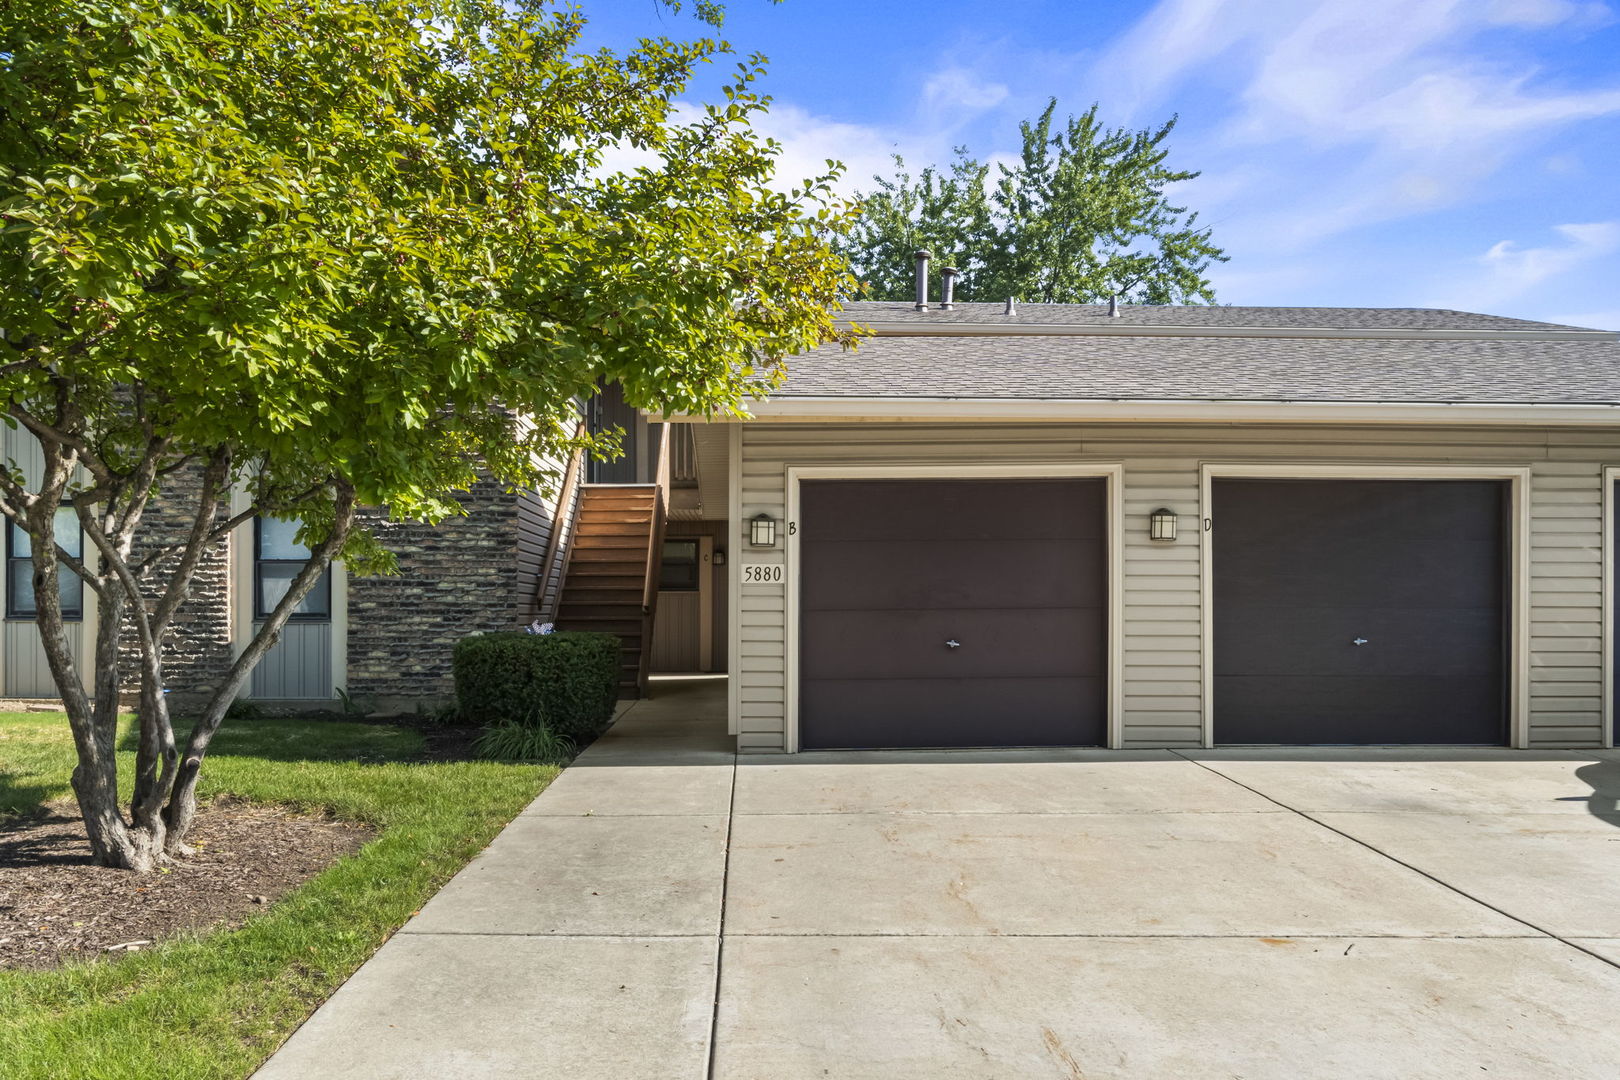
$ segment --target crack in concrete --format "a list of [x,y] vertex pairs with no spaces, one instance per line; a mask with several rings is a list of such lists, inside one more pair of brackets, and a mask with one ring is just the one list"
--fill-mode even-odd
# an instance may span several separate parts
[[[1501,908],[1436,875],[1397,857],[1372,843],[1361,839],[1335,827],[1309,813],[1242,782],[1200,760],[1192,758],[1177,750],[1170,750],[1172,754],[1264,799],[1326,830],[1344,838],[1402,867],[1415,873],[1472,902],[1535,931],[1542,936],[1556,941],[1612,967],[1620,969],[1620,962],[1578,944],[1576,940],[1555,933],[1529,920]],[[1343,935],[1347,937],[1358,937],[1362,935]]]

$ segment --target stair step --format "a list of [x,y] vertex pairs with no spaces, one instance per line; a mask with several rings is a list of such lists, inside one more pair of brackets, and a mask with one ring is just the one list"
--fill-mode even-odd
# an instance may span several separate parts
[[584,617],[575,616],[567,618],[559,618],[558,623],[564,630],[612,634],[618,637],[625,642],[624,648],[639,653],[640,647],[640,620],[615,620],[598,617]]
[[607,534],[610,528],[617,532],[624,528],[620,536],[651,536],[653,532],[653,515],[649,512],[636,517],[614,510],[604,510],[589,516],[581,515],[573,521],[574,534],[587,533]]
[[561,607],[568,609],[599,607],[604,605],[634,608],[639,612],[642,605],[642,593],[639,587],[633,590],[625,589],[577,589],[566,593]]
[[592,600],[569,596],[563,605],[563,609],[579,614],[612,614],[623,618],[626,612],[633,612],[639,619],[644,613],[640,595],[632,596],[621,592],[605,600]]
[[651,509],[656,505],[656,496],[652,494],[605,494],[598,492],[588,492],[582,502],[580,507],[587,510],[598,508]]
[[644,542],[650,538],[651,531],[650,520],[637,523],[613,521],[592,520],[576,523],[576,535],[637,537]]
[[576,542],[570,556],[571,560],[578,561],[583,560],[597,563],[616,562],[645,569],[646,561],[646,544],[634,549],[610,547],[582,547]]
[[578,530],[572,543],[575,550],[590,549],[616,549],[631,552],[646,553],[651,537],[644,531],[639,535],[604,534],[589,530]]

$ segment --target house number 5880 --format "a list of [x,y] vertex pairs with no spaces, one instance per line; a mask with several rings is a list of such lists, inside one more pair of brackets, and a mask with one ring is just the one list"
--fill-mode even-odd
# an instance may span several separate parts
[[746,564],[740,567],[742,583],[780,584],[784,579],[783,572],[783,566],[779,564]]

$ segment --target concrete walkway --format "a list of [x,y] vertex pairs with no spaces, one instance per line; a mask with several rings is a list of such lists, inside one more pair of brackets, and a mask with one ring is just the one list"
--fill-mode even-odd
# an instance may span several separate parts
[[928,1078],[1355,1080],[1471,1077],[1611,1080],[1620,1074],[1620,762],[1615,752],[1409,751],[1024,752],[733,757],[723,726],[723,682],[661,684],[654,699],[636,705],[361,970],[258,1073],[263,1080],[548,1077],[593,1080]]

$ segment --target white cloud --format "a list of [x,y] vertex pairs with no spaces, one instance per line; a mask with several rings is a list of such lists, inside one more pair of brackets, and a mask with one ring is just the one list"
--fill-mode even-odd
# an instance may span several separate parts
[[1570,271],[1589,261],[1620,251],[1620,221],[1557,225],[1554,230],[1564,238],[1564,243],[1554,246],[1523,248],[1511,240],[1498,241],[1480,259],[1498,287],[1515,293],[1524,291]]
[[955,116],[965,114],[970,117],[994,107],[1008,98],[1010,92],[1005,84],[991,81],[963,67],[951,66],[938,71],[928,78],[923,87],[923,100],[925,111],[932,116],[950,120]]
[[[1556,283],[1561,291],[1567,287],[1571,275],[1620,252],[1620,220],[1554,225],[1557,242],[1527,248],[1511,238],[1498,241],[1475,259],[1473,272],[1451,268],[1436,291],[1438,298],[1430,301],[1432,306],[1480,310],[1513,308],[1526,311],[1529,297],[1542,287]],[[1578,325],[1591,323],[1593,318],[1609,318],[1601,315],[1554,320]]]
[[1486,19],[1495,24],[1524,27],[1547,27],[1561,24],[1572,23],[1585,27],[1605,25],[1613,20],[1613,13],[1605,4],[1598,2],[1577,2],[1573,0],[1494,0],[1486,8]]
[[768,113],[756,120],[756,128],[782,145],[776,168],[777,187],[791,187],[808,178],[826,172],[827,159],[842,161],[847,167],[837,187],[843,194],[872,188],[872,176],[892,173],[892,156],[897,153],[920,166],[929,156],[931,148],[912,135],[882,130],[873,126],[837,121],[782,102],[774,103]]
[[1193,162],[1251,169],[1269,167],[1273,175],[1264,209],[1243,224],[1286,245],[1304,246],[1351,227],[1456,203],[1516,156],[1570,124],[1620,114],[1620,77],[1600,86],[1544,90],[1532,71],[1489,61],[1473,38],[1503,24],[1532,30],[1557,25],[1581,30],[1612,16],[1605,5],[1566,0],[1301,0],[1284,6],[1270,0],[1162,0],[1105,53],[1088,88],[1113,114],[1122,109],[1133,122],[1147,122],[1172,91],[1197,82],[1203,94],[1231,93],[1237,103],[1220,130],[1202,141],[1178,139],[1178,152]]

